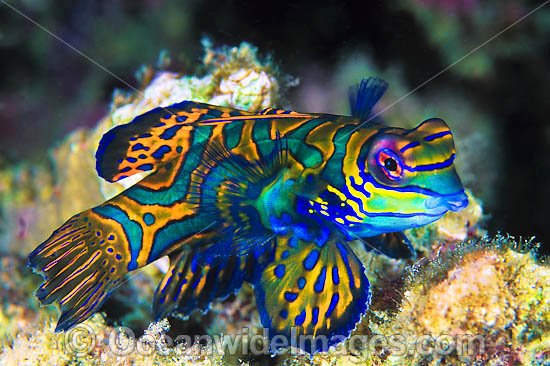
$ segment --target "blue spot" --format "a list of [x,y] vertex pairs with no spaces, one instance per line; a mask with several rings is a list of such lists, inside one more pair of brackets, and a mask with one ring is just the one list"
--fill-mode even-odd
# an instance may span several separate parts
[[312,270],[315,266],[316,265],[319,258],[319,251],[317,250],[312,250],[308,255],[303,261],[303,265],[306,270]]
[[148,157],[144,154],[140,154],[139,157],[141,159],[145,159]]
[[321,293],[323,291],[326,277],[326,267],[324,266],[321,271],[314,285],[314,289],[317,293]]
[[113,248],[109,247],[108,249],[107,247],[107,252],[112,253],[113,253]]
[[155,220],[155,218],[153,214],[149,213],[145,213],[143,216],[143,219],[146,225],[150,226],[150,225],[154,224]]
[[319,309],[318,307],[314,307],[312,310],[312,318],[311,323],[313,324],[317,324],[318,320]]
[[334,285],[338,285],[339,283],[339,275],[338,268],[337,266],[333,266],[332,271],[332,280]]
[[161,122],[159,123],[153,127],[158,127],[156,128],[160,127],[165,126],[165,123],[163,122]]
[[148,150],[148,148],[147,148],[143,145],[144,144],[139,143],[135,144],[132,148],[132,151],[144,150]]
[[143,171],[148,171],[153,169],[153,165],[151,164],[144,164],[136,168]]
[[175,125],[177,126],[173,126],[167,129],[159,136],[161,139],[168,140],[172,139],[176,134],[178,130],[183,126],[179,125]]
[[149,133],[144,133],[146,134],[139,135],[138,138],[148,138],[153,136]]
[[122,256],[121,255],[117,253],[115,257],[116,257],[117,260],[121,260],[122,258]]
[[185,122],[187,120],[187,116],[178,116],[177,118],[176,116],[176,121],[179,122]]
[[304,322],[306,315],[306,313],[305,308],[297,317],[296,315],[295,321],[295,325],[297,326],[301,326]]
[[170,119],[172,115],[173,114],[167,114],[163,116],[163,119]]
[[284,259],[288,258],[289,254],[290,254],[288,250],[286,250],[281,254],[281,258]]
[[288,246],[295,249],[296,248],[298,247],[298,239],[296,237],[292,237],[292,239],[291,237],[288,243]]
[[337,292],[333,294],[331,300],[329,307],[327,310],[325,317],[330,317],[333,311],[337,305],[339,301],[339,295]]
[[131,141],[135,141],[138,139],[136,137],[132,137],[128,139]]
[[162,159],[165,154],[171,151],[171,147],[170,147],[167,145],[163,145],[157,149],[153,154],[152,152],[152,156],[157,159]]
[[284,299],[289,302],[292,302],[296,300],[298,296],[296,293],[291,292],[287,291],[284,295]]
[[288,315],[288,311],[285,309],[284,309],[280,311],[280,317],[284,319],[287,319]]
[[122,169],[121,168],[120,172],[123,173],[130,171],[131,169],[130,167],[126,167]]
[[177,153],[181,153],[183,149],[181,146],[177,146],[176,151]]
[[300,277],[297,282],[299,288],[302,289],[305,287],[306,281],[304,277]]
[[275,267],[274,272],[275,276],[279,278],[279,279],[283,277],[284,277],[285,273],[285,266],[284,264],[280,264]]
[[133,163],[137,162],[137,159],[133,157],[127,157],[129,158],[125,159],[131,163]]
[[110,240],[114,240],[114,235],[110,234],[112,235],[109,235],[107,239]]

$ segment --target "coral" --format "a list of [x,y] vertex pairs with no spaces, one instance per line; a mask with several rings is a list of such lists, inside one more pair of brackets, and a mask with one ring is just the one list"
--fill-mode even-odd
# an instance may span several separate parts
[[373,293],[373,304],[367,315],[344,346],[335,348],[326,353],[317,354],[312,357],[302,354],[287,356],[286,361],[294,365],[329,365],[333,364],[388,365],[439,365],[443,364],[508,365],[548,365],[550,361],[549,335],[550,331],[550,267],[536,257],[537,246],[531,239],[516,241],[513,237],[498,235],[493,238],[472,239],[455,245],[454,250],[442,251],[433,259],[424,258],[408,269],[402,283],[396,284],[399,294],[395,299],[399,304],[384,309],[377,304],[380,291]]
[[[0,172],[0,236],[2,249],[11,255],[2,260],[2,276],[9,276],[9,269],[17,268],[16,275],[4,281],[0,314],[0,337],[12,343],[4,347],[2,359],[8,364],[20,362],[32,364],[73,364],[78,360],[61,349],[49,351],[56,343],[51,333],[56,316],[53,307],[39,308],[38,303],[32,295],[40,277],[31,275],[23,259],[15,259],[25,256],[39,243],[49,236],[52,230],[73,214],[98,204],[115,195],[141,178],[133,177],[118,183],[107,183],[97,176],[95,169],[95,151],[102,135],[115,126],[130,122],[135,116],[159,106],[166,106],[186,99],[252,110],[278,105],[280,88],[278,81],[280,75],[269,59],[263,62],[258,59],[256,48],[244,42],[239,47],[215,49],[206,41],[202,76],[185,75],[144,67],[139,71],[142,87],[135,93],[118,91],[114,93],[110,112],[92,129],[78,129],[49,151],[50,162],[21,163],[16,166],[5,166]],[[154,288],[166,266],[162,260],[132,274],[131,279],[109,298],[104,307],[110,325],[113,321],[140,330],[148,324]],[[254,331],[259,323],[255,305],[251,302],[252,291],[243,291],[234,299],[234,308],[216,304],[211,311],[220,313],[223,320],[211,326],[208,316],[197,320],[194,315],[186,322],[175,322],[180,328],[176,332],[186,332],[195,326],[198,333],[209,331],[218,333],[250,328]],[[135,364],[138,358],[122,360],[109,356],[102,348],[87,355],[81,364],[95,364],[105,360],[120,364]],[[101,343],[112,329],[95,318],[89,325],[101,335],[97,343]],[[184,360],[192,360],[183,354],[173,356],[172,364],[185,364]],[[160,362],[161,358],[142,358],[143,363]],[[243,306],[254,311],[243,313]],[[15,279],[20,279],[20,286],[15,285]],[[206,359],[205,364],[213,363]],[[25,362],[20,357],[27,357]]]
[[129,178],[118,183],[108,183],[99,178],[95,170],[95,152],[99,141],[103,134],[115,126],[129,122],[136,116],[159,106],[165,106],[185,100],[192,100],[244,109],[255,110],[278,105],[280,88],[277,79],[279,74],[269,59],[265,61],[259,61],[256,48],[245,42],[238,47],[213,49],[209,42],[205,41],[204,76],[182,75],[166,71],[156,71],[147,66],[140,71],[142,90],[133,93],[115,92],[110,112],[92,129],[80,129],[74,132],[49,152],[51,163],[37,164],[24,163],[0,170],[0,217],[2,221],[1,246],[7,250],[25,254],[50,235],[52,229],[62,224],[65,219],[78,212],[100,203],[141,179],[143,175]]
[[218,351],[215,347],[202,346],[198,343],[193,347],[177,346],[168,348],[166,334],[170,327],[166,321],[151,324],[142,337],[136,339],[132,333],[126,327],[123,331],[105,325],[104,319],[101,314],[96,314],[85,322],[69,331],[64,333],[54,333],[55,323],[51,321],[46,323],[44,327],[35,326],[18,335],[11,345],[3,345],[0,354],[0,365],[9,366],[14,365],[74,365],[89,366],[105,364],[116,365],[172,365],[176,366],[193,365],[201,365],[205,366],[222,364],[223,352]]
[[398,334],[402,337],[404,347],[410,352],[400,353],[398,348],[387,347],[379,353],[379,358],[386,358],[387,364],[430,364],[470,362],[476,361],[487,365],[524,363],[527,359],[542,359],[547,351],[544,345],[550,331],[550,268],[536,259],[531,241],[516,241],[511,237],[497,236],[493,239],[485,238],[464,242],[430,260],[425,259],[412,268],[404,286],[403,297],[399,311],[394,317],[387,318],[385,322],[369,322],[369,334],[378,334],[386,336]]

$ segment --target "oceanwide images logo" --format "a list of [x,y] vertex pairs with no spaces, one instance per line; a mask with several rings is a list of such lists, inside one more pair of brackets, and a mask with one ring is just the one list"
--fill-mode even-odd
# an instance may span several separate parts
[[129,327],[116,327],[107,334],[96,335],[92,327],[85,323],[75,326],[63,334],[63,346],[66,351],[77,356],[89,355],[102,348],[98,353],[110,353],[118,357],[128,357],[135,353],[146,356],[156,353],[166,356],[176,356],[199,357],[220,354],[228,354],[240,356],[256,356],[272,354],[299,355],[305,349],[317,352],[329,349],[333,355],[351,355],[361,362],[361,355],[368,355],[374,353],[402,356],[415,353],[425,356],[444,356],[454,352],[461,356],[470,357],[484,352],[485,344],[483,336],[466,335],[456,336],[442,335],[438,336],[424,335],[412,339],[400,334],[394,334],[390,336],[374,335],[370,336],[354,335],[348,338],[341,336],[328,337],[324,336],[297,335],[297,328],[292,328],[290,338],[279,334],[269,338],[269,329],[264,328],[260,334],[243,327],[240,334],[228,335],[180,335],[173,337],[164,333],[165,329],[154,331],[148,329],[143,336],[136,338],[134,333]]

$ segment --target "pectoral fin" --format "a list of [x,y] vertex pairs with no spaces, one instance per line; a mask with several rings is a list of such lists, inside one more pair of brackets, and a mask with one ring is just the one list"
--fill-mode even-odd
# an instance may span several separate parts
[[343,341],[356,326],[368,307],[371,295],[369,282],[364,273],[363,265],[347,244],[332,240],[327,241],[321,246],[316,243],[304,241],[291,236],[278,236],[276,240],[276,249],[273,262],[261,273],[255,285],[256,298],[263,326],[269,329],[270,338],[281,335],[290,339],[295,327],[298,338],[297,346],[311,353],[325,351],[332,345]]

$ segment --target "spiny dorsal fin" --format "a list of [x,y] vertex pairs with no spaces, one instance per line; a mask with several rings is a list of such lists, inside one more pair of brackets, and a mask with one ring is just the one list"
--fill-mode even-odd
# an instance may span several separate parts
[[130,123],[116,127],[106,133],[101,139],[96,155],[96,169],[99,175],[108,181],[113,182],[120,180],[140,172],[155,170],[183,154],[187,153],[193,141],[194,129],[203,124],[212,125],[230,123],[233,118],[252,115],[252,113],[225,107],[221,107],[189,101],[185,101],[165,107],[159,107],[136,117]]
[[387,89],[388,87],[388,83],[381,79],[371,77],[363,79],[360,84],[357,84],[349,88],[349,100],[352,116],[358,118],[362,121],[368,120],[374,106],[381,98]]

